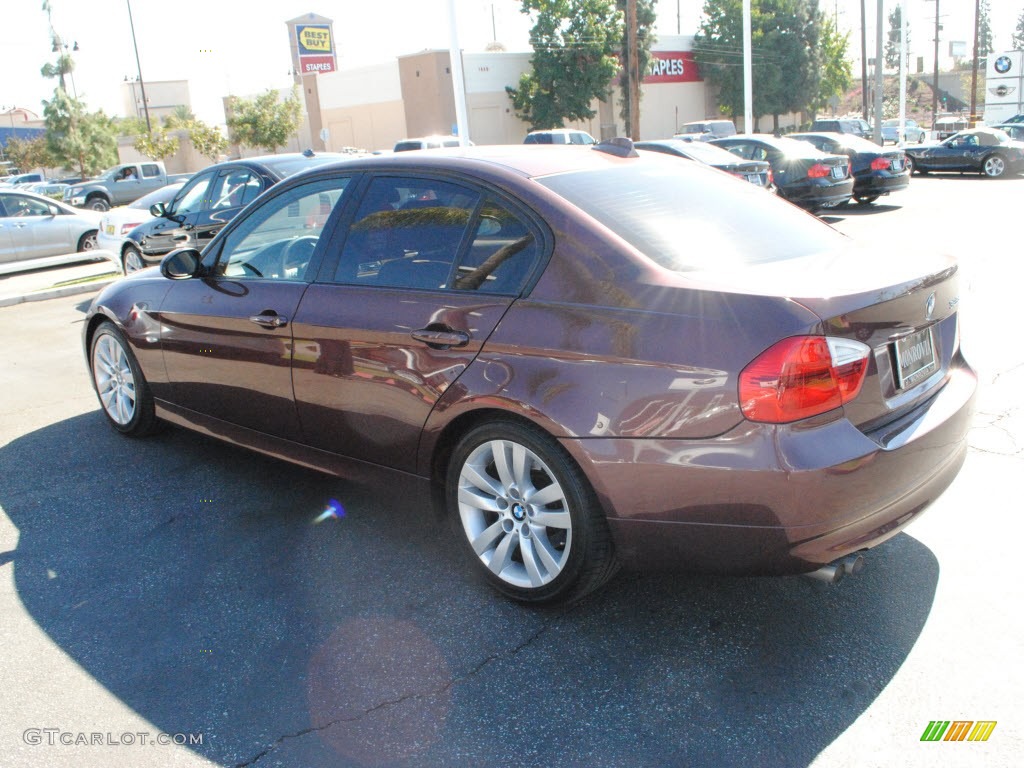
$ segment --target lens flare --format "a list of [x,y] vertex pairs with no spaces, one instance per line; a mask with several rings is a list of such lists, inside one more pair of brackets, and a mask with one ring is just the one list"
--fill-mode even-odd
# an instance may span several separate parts
[[324,511],[314,520],[314,525],[331,518],[341,519],[345,516],[345,512],[340,502],[335,499],[330,499]]

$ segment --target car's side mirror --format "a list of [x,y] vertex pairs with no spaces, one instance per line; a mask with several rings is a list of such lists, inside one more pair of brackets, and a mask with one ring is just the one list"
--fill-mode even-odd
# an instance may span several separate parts
[[201,255],[198,250],[190,248],[182,248],[171,252],[162,259],[160,265],[160,272],[166,278],[174,280],[188,279],[197,276],[201,270]]
[[164,217],[166,212],[166,206],[164,202],[159,202],[152,205],[149,210],[152,216],[157,217]]

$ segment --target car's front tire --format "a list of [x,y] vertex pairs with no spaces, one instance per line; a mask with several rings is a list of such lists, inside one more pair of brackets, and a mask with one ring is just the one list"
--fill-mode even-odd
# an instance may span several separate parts
[[573,460],[553,439],[538,430],[513,421],[495,421],[473,428],[458,442],[448,467],[446,488],[447,506],[457,538],[477,573],[502,594],[519,601],[536,604],[572,602],[599,587],[614,573],[616,564],[608,527],[591,486]]
[[97,196],[88,199],[86,202],[85,208],[100,212],[104,212],[110,209],[110,205],[106,199]]
[[97,328],[91,340],[89,360],[93,384],[108,422],[118,431],[131,437],[141,437],[157,432],[162,425],[156,416],[153,398],[141,369],[124,336],[112,322],[104,321]]

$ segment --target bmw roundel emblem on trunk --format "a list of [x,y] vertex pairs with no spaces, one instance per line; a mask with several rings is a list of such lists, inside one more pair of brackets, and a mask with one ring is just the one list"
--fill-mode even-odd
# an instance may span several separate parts
[[994,67],[997,73],[1002,74],[1006,74],[1011,68],[1011,59],[1007,56],[1000,56],[995,60]]
[[930,294],[926,302],[926,319],[930,320],[933,314],[936,302],[935,294],[934,292]]

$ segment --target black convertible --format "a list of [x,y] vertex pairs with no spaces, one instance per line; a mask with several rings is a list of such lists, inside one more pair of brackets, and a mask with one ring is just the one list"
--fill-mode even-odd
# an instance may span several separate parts
[[982,128],[959,132],[938,144],[904,148],[912,172],[924,174],[931,172],[979,172],[993,179],[1024,171],[1024,142],[1014,141],[1003,131],[991,128]]

